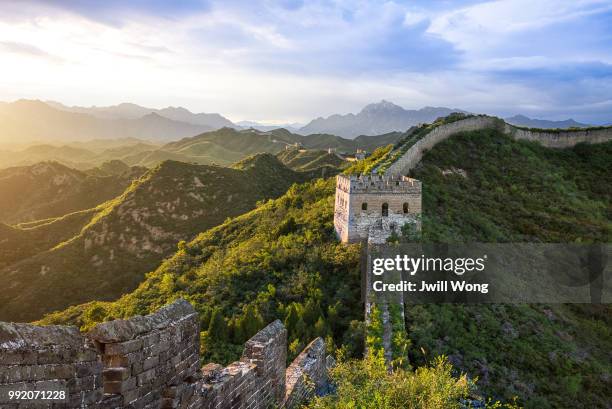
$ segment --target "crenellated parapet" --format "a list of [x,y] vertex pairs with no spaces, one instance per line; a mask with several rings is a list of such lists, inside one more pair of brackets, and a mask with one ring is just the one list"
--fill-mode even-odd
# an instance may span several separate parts
[[348,193],[375,193],[379,192],[400,194],[405,193],[415,193],[419,191],[421,187],[421,181],[401,175],[387,175],[389,176],[374,174],[368,175],[338,175],[337,182],[338,189]]
[[[316,384],[327,383],[327,372],[313,369],[325,367],[325,351],[323,342],[319,337],[305,350],[308,360],[301,354],[292,364],[286,375],[287,331],[278,319],[260,331],[246,343],[241,359],[225,367],[211,363],[201,367],[199,353],[199,321],[197,313],[188,302],[180,300],[149,315],[102,323],[83,335],[76,327],[58,326],[41,327],[29,324],[0,323],[0,407],[10,409],[37,407],[46,408],[169,408],[236,409],[267,408],[272,406],[294,408],[317,392],[306,388],[300,389],[300,395],[294,393],[296,372],[307,375]],[[65,399],[49,401],[14,400],[8,398],[8,390],[42,391],[47,390],[65,391]]]

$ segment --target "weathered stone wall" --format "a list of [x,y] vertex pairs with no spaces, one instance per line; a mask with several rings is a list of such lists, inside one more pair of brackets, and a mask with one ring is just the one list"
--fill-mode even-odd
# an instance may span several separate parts
[[69,392],[61,405],[55,407],[76,407],[92,405],[102,400],[103,396],[102,383],[102,362],[95,348],[76,328],[60,326],[39,327],[32,325],[0,322],[0,408],[7,409],[32,407],[31,403],[24,401],[9,400],[8,391],[44,391],[61,390]]
[[256,365],[256,372],[263,380],[260,386],[262,399],[266,403],[279,402],[283,399],[285,391],[287,350],[287,332],[282,323],[278,319],[260,331],[248,341],[246,342],[245,347],[241,361],[253,363]]
[[[299,368],[317,384],[322,384],[326,378],[325,371],[320,369],[325,363],[323,340],[314,341],[291,367],[289,381],[286,380],[287,331],[278,319],[259,332],[247,342],[241,359],[224,368],[216,364],[209,364],[201,368],[199,354],[199,323],[197,314],[191,305],[182,299],[148,316],[138,316],[125,320],[117,320],[99,324],[86,334],[81,334],[76,328],[60,326],[41,327],[28,324],[0,323],[0,408],[14,409],[29,408],[88,408],[117,409],[121,408],[256,409],[282,405],[286,399],[286,381],[295,389],[294,368]],[[34,402],[26,400],[18,402],[5,399],[7,390],[26,390],[66,389],[69,393],[65,402]],[[310,396],[308,392],[292,397],[291,402],[299,403],[301,398]]]
[[452,135],[461,132],[471,131],[488,128],[499,127],[501,123],[498,118],[483,116],[476,116],[439,126],[435,128],[412,146],[398,160],[388,167],[385,173],[388,175],[395,175],[406,174],[420,162],[425,151],[429,150]]
[[515,127],[509,124],[505,124],[504,131],[516,139],[521,140],[526,140],[538,142],[546,147],[555,148],[566,148],[571,147],[579,143],[601,143],[612,140],[612,127],[596,129],[572,130],[562,130],[553,132],[537,131]]
[[282,406],[287,409],[291,409],[299,406],[299,404],[311,398],[316,394],[320,394],[327,384],[327,372],[325,350],[325,344],[322,338],[317,338],[308,345],[287,369],[287,381],[285,398]]
[[181,300],[145,317],[138,316],[125,320],[116,320],[97,325],[88,334],[100,351],[104,365],[103,376],[104,393],[109,394],[116,394],[121,396],[125,405],[136,407],[160,407],[172,387],[185,384],[194,384],[199,376],[200,367],[199,350],[199,324],[198,317],[192,306],[185,301]]
[[551,148],[564,148],[571,147],[579,143],[600,143],[612,140],[612,127],[598,129],[539,131],[519,128],[506,123],[498,118],[481,115],[468,118],[436,127],[415,144],[387,169],[386,175],[405,175],[421,161],[424,152],[431,149],[436,145],[456,133],[491,128],[496,128],[517,140],[525,140],[534,141]]
[[208,364],[202,368],[203,380],[203,392],[200,406],[195,407],[207,408],[268,408],[279,404],[284,396],[285,386],[286,345],[287,333],[281,322],[277,320],[259,332],[247,342],[241,360],[233,363],[224,368],[216,364]]
[[348,225],[349,221],[350,183],[345,176],[339,175],[336,179],[335,207],[334,210],[334,225],[335,231],[339,239],[343,242],[349,242],[349,232]]

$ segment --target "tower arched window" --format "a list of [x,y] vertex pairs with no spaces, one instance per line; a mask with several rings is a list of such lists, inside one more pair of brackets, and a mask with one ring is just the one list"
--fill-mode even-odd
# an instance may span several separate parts
[[389,207],[388,203],[383,203],[382,206],[382,215],[383,217],[387,217],[389,212]]
[[368,202],[363,202],[361,207],[362,211],[367,211],[368,204],[366,203]]
[[403,203],[403,213],[406,214],[409,212],[409,207],[408,203],[404,202],[406,203]]

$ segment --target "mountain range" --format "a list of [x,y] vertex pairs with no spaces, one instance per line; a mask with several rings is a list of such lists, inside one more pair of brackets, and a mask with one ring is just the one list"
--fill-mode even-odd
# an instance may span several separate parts
[[[201,351],[204,361],[227,363],[239,358],[248,335],[240,327],[245,320],[265,322],[281,319],[287,328],[289,356],[295,356],[313,336],[321,336],[331,348],[341,347],[347,358],[363,356],[364,343],[383,331],[363,321],[363,306],[360,302],[360,244],[339,244],[333,228],[335,180],[330,178],[292,186],[282,197],[261,203],[252,211],[230,219],[183,244],[168,259],[149,272],[137,288],[113,302],[92,302],[46,316],[44,324],[75,324],[85,329],[101,321],[148,313],[182,296],[191,301],[199,314],[203,330]],[[457,134],[427,151],[420,165],[409,174],[423,182],[423,240],[431,243],[468,242],[553,242],[604,242],[610,237],[609,207],[612,182],[609,170],[612,144],[584,145],[566,149],[551,149],[523,141],[517,141],[496,130],[488,129]],[[401,352],[418,374],[438,356],[448,356],[449,372],[464,373],[475,382],[471,394],[517,403],[495,407],[518,408],[605,408],[610,398],[610,306],[605,304],[439,304],[409,305],[400,322],[411,342],[407,350]],[[385,157],[371,156],[363,161],[370,168]],[[375,374],[387,374],[388,366],[382,361]],[[343,371],[351,379],[343,383],[353,385],[356,378],[353,372]],[[368,390],[377,392],[380,378],[367,373],[377,384]],[[427,376],[426,390],[440,379]],[[427,407],[450,407],[454,405],[431,405]],[[21,312],[26,303],[17,305]]]
[[454,112],[466,112],[461,110],[441,107],[427,107],[417,110],[409,110],[385,100],[367,105],[358,114],[334,115],[324,118],[317,118],[300,129],[300,133],[304,134],[321,133],[328,133],[348,138],[354,138],[360,135],[377,135],[397,131],[405,131],[413,126],[425,123],[429,123],[440,117],[446,116]]
[[165,160],[174,160],[192,163],[229,165],[257,153],[267,153],[276,154],[288,148],[302,147],[317,150],[335,149],[340,153],[352,153],[359,149],[370,151],[381,145],[392,144],[401,138],[403,134],[399,132],[373,136],[360,136],[354,139],[347,139],[328,134],[302,135],[292,133],[284,129],[276,129],[269,131],[261,131],[254,129],[240,130],[226,127],[213,131],[206,132],[164,144],[155,144],[136,139],[102,140],[56,144],[31,145],[24,149],[0,150],[0,168],[30,165],[43,161],[56,161],[70,167],[85,170],[98,166],[110,160],[117,159],[130,166],[138,166],[153,167]]
[[[259,154],[246,159],[231,167],[200,165],[168,160],[155,167],[134,182],[118,196],[90,209],[68,214],[64,217],[12,226],[0,224],[1,259],[4,265],[0,272],[0,276],[10,281],[12,290],[0,294],[0,320],[30,320],[57,309],[96,299],[113,299],[135,288],[147,272],[159,265],[163,259],[174,252],[180,240],[191,240],[197,234],[221,223],[228,217],[238,216],[254,208],[257,202],[282,195],[294,183],[300,183],[321,175],[320,171],[297,172],[284,165],[278,158],[268,154]],[[31,197],[43,203],[54,196],[52,186]],[[43,164],[27,169],[16,169],[11,172],[39,172],[40,166],[56,168],[56,164]],[[73,179],[80,174],[74,170],[75,175],[67,177]],[[92,193],[82,192],[84,199]],[[39,178],[39,186],[47,179]]]
[[557,121],[550,120],[534,119],[527,117],[523,115],[516,115],[511,117],[505,118],[505,121],[513,125],[531,128],[552,129],[582,128],[592,126],[584,123],[580,123],[572,119],[563,120]]
[[[413,126],[434,121],[451,113],[465,111],[443,107],[426,107],[416,110],[405,109],[386,100],[367,105],[357,114],[335,114],[324,118],[320,117],[303,126],[297,123],[277,125],[246,121],[235,123],[217,113],[194,113],[182,107],[149,108],[130,103],[104,107],[89,107],[67,106],[54,101],[20,100],[10,103],[0,103],[0,127],[3,131],[0,141],[2,145],[23,145],[27,143],[48,143],[85,141],[95,139],[138,139],[149,142],[164,143],[224,128],[267,132],[285,129],[291,134],[309,137],[322,134],[339,136],[348,139],[353,139],[359,136],[372,136],[405,131]],[[560,121],[533,119],[520,114],[506,119],[510,124],[536,128],[564,128],[589,126],[571,119]],[[234,155],[227,163],[237,160]],[[306,140],[298,141],[308,146]]]
[[210,129],[216,129],[224,127],[236,127],[231,121],[217,113],[194,113],[182,107],[168,107],[161,109],[143,107],[132,103],[122,103],[114,106],[100,107],[93,106],[89,107],[67,106],[55,101],[45,101],[49,105],[63,111],[87,114],[104,119],[138,119],[146,116],[150,114],[155,114],[171,120],[206,127]]
[[[233,122],[217,113],[194,113],[182,107],[149,108],[130,103],[122,103],[114,106],[98,107],[67,106],[55,101],[19,100],[11,103],[0,103],[0,127],[3,131],[0,143],[5,144],[31,142],[45,143],[61,141],[76,141],[81,140],[135,138],[151,141],[166,142],[222,128],[251,129],[266,132],[283,128],[296,135],[327,134],[352,139],[361,135],[372,136],[395,132],[403,132],[413,126],[430,122],[454,112],[467,112],[462,110],[443,107],[426,107],[416,110],[407,109],[385,100],[367,105],[357,114],[335,114],[325,118],[320,117],[303,126],[297,123],[275,125],[248,121]],[[570,119],[562,121],[553,121],[533,119],[520,114],[506,119],[510,124],[538,128],[564,128],[589,126]]]
[[106,118],[98,117],[88,113],[72,112],[55,108],[41,101],[25,100],[21,100],[11,103],[0,103],[0,127],[3,131],[0,139],[0,143],[9,144],[32,142],[71,141],[95,139],[132,138],[167,141],[186,136],[194,135],[215,128],[210,125],[188,123],[170,119],[155,112],[151,112],[138,118]]

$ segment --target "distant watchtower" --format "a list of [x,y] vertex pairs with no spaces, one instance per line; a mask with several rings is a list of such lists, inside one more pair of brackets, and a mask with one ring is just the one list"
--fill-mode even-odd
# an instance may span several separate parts
[[341,175],[337,176],[335,204],[334,223],[336,234],[342,242],[357,242],[366,239],[374,243],[384,243],[394,230],[398,235],[405,223],[414,223],[420,230],[420,222],[422,187],[420,181],[405,176],[397,175],[385,176],[373,174],[369,175],[351,176]]

